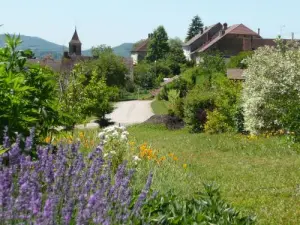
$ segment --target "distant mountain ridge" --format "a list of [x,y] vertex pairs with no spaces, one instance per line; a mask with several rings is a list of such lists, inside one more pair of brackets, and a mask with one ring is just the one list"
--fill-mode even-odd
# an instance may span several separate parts
[[[68,47],[61,45],[56,44],[43,39],[42,38],[23,35],[20,35],[23,42],[20,46],[20,49],[31,49],[34,53],[37,58],[41,58],[49,54],[51,54],[55,59],[59,59],[63,56],[63,52],[69,49],[68,48]],[[113,48],[114,52],[118,55],[124,57],[128,57],[130,56],[130,52],[133,46],[133,43],[124,43],[120,45]],[[3,47],[5,44],[5,36],[4,34],[0,34],[0,47]],[[90,56],[91,54],[91,49],[86,50],[82,51],[82,54],[85,55]]]

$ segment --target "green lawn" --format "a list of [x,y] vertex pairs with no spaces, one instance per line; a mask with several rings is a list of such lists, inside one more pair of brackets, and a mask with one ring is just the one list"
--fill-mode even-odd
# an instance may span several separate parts
[[[163,126],[153,125],[138,125],[128,128],[129,132],[135,139],[137,143],[147,142],[155,149],[159,150],[161,154],[175,153],[179,159],[174,167],[166,166],[156,166],[153,187],[163,192],[172,189],[184,196],[188,196],[197,191],[202,189],[202,182],[216,182],[220,187],[224,198],[235,207],[247,213],[252,212],[257,215],[259,224],[300,224],[300,159],[298,151],[300,147],[295,145],[291,147],[283,137],[261,138],[257,140],[250,140],[245,136],[233,134],[221,134],[217,135],[197,134],[190,134],[186,130],[168,131]],[[187,170],[183,169],[183,164],[187,164]],[[157,105],[153,108],[159,108]]]
[[167,107],[168,102],[166,101],[161,101],[156,99],[152,102],[151,106],[154,113],[154,114],[159,115],[169,114],[168,113],[168,105]]

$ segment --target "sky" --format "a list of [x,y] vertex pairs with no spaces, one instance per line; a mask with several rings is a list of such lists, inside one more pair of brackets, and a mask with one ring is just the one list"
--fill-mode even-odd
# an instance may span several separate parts
[[53,0],[49,1],[41,0],[0,0],[0,24],[4,24],[0,29],[0,33],[19,33],[25,35],[39,37],[61,45],[68,45],[76,25],[79,37],[83,45],[83,49],[87,49],[93,46],[104,44],[114,47],[123,43],[133,43],[141,39],[147,38],[148,34],[160,25],[164,26],[170,38],[178,37],[183,40],[186,36],[187,30],[192,18],[196,15],[200,16],[204,24],[208,26],[218,22],[222,23],[227,22],[229,26],[233,24],[238,24],[242,23],[255,31],[260,28],[262,36],[266,38],[274,38],[281,33],[283,38],[291,38],[291,32],[295,32],[295,38],[300,38],[300,15],[299,11],[300,5],[300,0],[254,0],[250,1],[236,0],[143,0]]

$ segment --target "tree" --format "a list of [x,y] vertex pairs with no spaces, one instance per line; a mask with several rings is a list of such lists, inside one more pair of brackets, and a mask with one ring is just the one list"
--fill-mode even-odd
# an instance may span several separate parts
[[195,36],[199,33],[201,28],[203,29],[204,24],[203,23],[201,19],[197,14],[194,18],[193,18],[188,30],[186,40],[185,40],[186,42],[193,38]]
[[170,50],[167,59],[167,63],[172,72],[173,75],[177,75],[180,74],[181,70],[181,64],[182,64],[186,63],[186,59],[184,55],[182,47],[183,43],[179,38],[175,38],[173,39],[169,39],[169,44]]
[[299,106],[300,98],[300,47],[290,47],[279,40],[279,44],[276,48],[267,46],[257,49],[252,56],[253,57],[247,59],[248,67],[243,74],[246,78],[243,90],[243,105],[245,121],[245,129],[254,134],[279,130],[280,129],[291,132],[295,132],[296,136],[300,137],[300,104]]
[[148,52],[146,58],[147,61],[152,62],[157,61],[157,60],[166,58],[166,57],[169,52],[168,36],[163,26],[159,26],[155,31],[154,29],[153,35],[150,40],[148,48]]
[[110,113],[113,109],[111,101],[117,98],[118,89],[114,87],[110,87],[106,85],[106,82],[104,77],[99,76],[96,70],[91,70],[91,76],[89,77],[86,76],[86,64],[82,63],[81,64],[77,64],[71,74],[68,87],[62,98],[61,105],[63,112],[69,115],[67,123],[72,128],[76,123],[84,121],[86,117],[92,116],[96,116],[99,120],[104,118],[106,113]]
[[122,58],[123,57],[118,56],[114,54],[111,48],[104,45],[99,46],[101,47],[93,48],[92,52],[93,50],[94,59],[86,62],[83,64],[87,65],[83,68],[87,77],[91,78],[93,70],[96,73],[99,78],[105,78],[106,82],[108,86],[116,86],[120,87],[125,85],[125,77],[128,72],[128,70]]

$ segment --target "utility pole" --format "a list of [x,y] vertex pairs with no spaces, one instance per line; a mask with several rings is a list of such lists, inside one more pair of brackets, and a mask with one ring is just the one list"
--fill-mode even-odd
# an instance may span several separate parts
[[294,32],[291,33],[292,39],[293,41],[294,39]]

